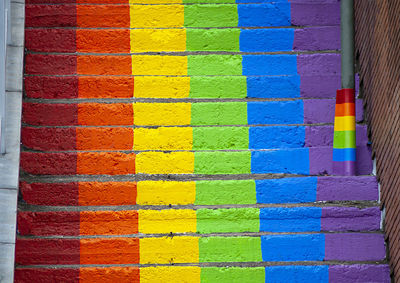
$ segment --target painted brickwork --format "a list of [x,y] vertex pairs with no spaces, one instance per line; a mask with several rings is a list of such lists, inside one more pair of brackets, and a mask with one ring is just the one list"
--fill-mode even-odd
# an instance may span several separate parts
[[400,10],[400,2],[395,0],[377,1],[357,1],[355,4],[356,53],[358,57],[359,70],[366,110],[370,138],[372,142],[372,148],[376,161],[377,175],[381,185],[381,200],[386,212],[385,225],[385,235],[388,243],[391,268],[395,282],[400,282],[400,235],[399,231],[400,223],[399,211],[400,205],[400,194],[399,190],[400,178],[399,166],[400,168],[400,142],[399,111],[400,103],[400,84],[399,80],[400,72],[400,61],[399,57],[400,41],[400,24],[398,17]]
[[25,98],[23,112],[20,200],[18,219],[18,239],[16,247],[16,282],[389,282],[389,270],[386,261],[384,237],[380,230],[379,192],[375,177],[371,176],[372,167],[360,99],[356,101],[358,173],[364,176],[352,177],[332,176],[333,123],[335,112],[335,90],[340,87],[339,3],[333,0],[309,1],[250,1],[106,0],[28,0],[26,8]]

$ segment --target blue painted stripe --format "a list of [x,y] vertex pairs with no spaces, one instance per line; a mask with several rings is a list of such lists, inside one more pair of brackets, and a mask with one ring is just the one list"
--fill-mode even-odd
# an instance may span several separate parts
[[243,3],[267,3],[276,2],[289,3],[289,1],[287,0],[236,0],[237,5],[238,4]]
[[297,203],[312,202],[316,201],[317,193],[317,177],[303,177],[301,178],[290,178],[274,179],[256,180],[256,193],[257,203]]
[[247,77],[247,97],[262,98],[293,98],[300,97],[300,75],[290,75],[288,76],[268,76],[258,77],[260,76],[252,77]]
[[265,268],[265,283],[285,283],[289,282],[306,283],[329,283],[329,266],[270,266]]
[[238,5],[239,27],[256,27],[279,26],[291,26],[290,7],[290,3],[284,3],[279,3],[254,4],[242,5]]
[[251,154],[251,173],[259,174],[266,173],[298,174],[308,175],[310,171],[309,150],[308,148],[302,148],[300,149],[295,149],[263,151],[253,151]]
[[248,124],[252,125],[269,124],[302,124],[304,120],[304,108],[302,100],[298,100],[294,101],[282,101],[260,102],[248,102],[247,106]]
[[260,209],[260,231],[263,232],[316,232],[321,231],[321,223],[322,209],[317,207],[305,207],[289,208],[282,207],[278,208],[264,208]]
[[299,235],[267,235],[261,237],[261,245],[263,261],[320,261],[324,259],[325,255],[325,234],[301,234]]
[[301,126],[297,127],[277,126],[270,127],[251,127],[249,130],[249,149],[263,149],[286,148],[300,148],[304,146],[305,142],[305,127]]
[[340,161],[338,162],[345,161],[356,161],[356,149],[352,148],[339,149],[335,148],[333,150],[333,161]]
[[247,76],[256,75],[256,76],[263,75],[297,75],[297,55],[242,55],[242,74]]
[[288,28],[286,29],[242,29],[240,35],[240,51],[245,52],[261,52],[286,51],[290,51],[293,49],[294,33],[294,29]]

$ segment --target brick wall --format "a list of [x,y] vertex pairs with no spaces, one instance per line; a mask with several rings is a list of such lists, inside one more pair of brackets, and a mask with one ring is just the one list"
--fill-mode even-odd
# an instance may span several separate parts
[[356,51],[358,55],[360,77],[363,85],[362,91],[366,110],[366,115],[373,152],[376,159],[377,173],[381,186],[381,194],[382,206],[386,208],[385,231],[389,247],[390,261],[396,282],[400,280],[400,170],[400,122],[399,110],[400,106],[400,58],[399,54],[400,46],[400,23],[399,19],[400,9],[400,2],[395,0],[376,1],[363,1],[357,0],[355,4]]
[[351,280],[389,282],[383,235],[379,228],[380,216],[377,182],[371,174],[372,167],[362,109],[356,113],[358,134],[358,168],[360,177],[332,177],[332,145],[335,92],[340,86],[339,6],[336,0],[306,1],[260,1],[256,4],[229,0],[130,0],[29,0],[26,6],[25,96],[23,114],[20,199],[18,217],[18,241],[16,247],[16,282],[221,282],[338,282]]

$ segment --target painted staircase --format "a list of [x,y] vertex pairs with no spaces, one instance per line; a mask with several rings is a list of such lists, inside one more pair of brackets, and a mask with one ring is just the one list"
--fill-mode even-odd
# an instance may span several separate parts
[[380,227],[380,219],[378,183],[372,173],[372,164],[363,117],[361,101],[357,101],[357,177],[332,176],[333,125],[336,89],[340,88],[340,53],[339,2],[332,0],[309,1],[153,0],[27,0],[25,40],[25,96],[23,114],[20,199],[19,203],[15,282],[390,282],[384,239]]

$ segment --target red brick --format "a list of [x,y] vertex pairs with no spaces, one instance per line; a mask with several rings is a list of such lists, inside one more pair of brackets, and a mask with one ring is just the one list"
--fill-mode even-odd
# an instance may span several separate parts
[[30,174],[47,175],[73,175],[77,173],[77,153],[48,153],[26,152],[21,152],[21,160],[20,162],[22,170]]
[[17,217],[18,229],[19,235],[29,235],[42,236],[61,235],[74,236],[79,235],[80,219],[80,215],[79,211],[65,212],[67,211],[43,212],[25,212],[19,211]]
[[27,54],[25,57],[25,73],[28,74],[51,75],[73,75],[77,73],[77,55],[54,55],[32,54]]
[[15,263],[22,265],[33,265],[56,264],[80,264],[80,243],[79,239],[27,239],[17,238],[15,254]]
[[78,124],[78,104],[54,104],[32,103],[24,103],[22,113],[22,122],[27,124],[34,125],[57,126],[72,126]]
[[24,146],[28,148],[36,150],[49,151],[54,151],[75,150],[77,147],[76,132],[76,128],[43,128],[23,127],[21,131],[21,141]]
[[21,182],[19,188],[23,199],[26,203],[36,205],[61,206],[68,206],[66,205],[77,206],[79,203],[79,183],[33,183]]
[[25,26],[28,27],[75,27],[77,24],[77,16],[76,5],[39,5],[29,4],[25,6]]
[[26,29],[25,32],[25,48],[28,50],[38,52],[59,52],[72,53],[76,52],[76,31],[71,29]]
[[78,97],[78,77],[60,77],[38,76],[24,77],[25,94],[31,98],[60,99],[65,98],[69,99]]

